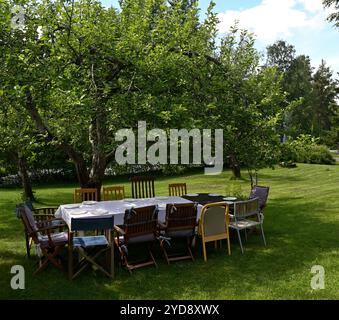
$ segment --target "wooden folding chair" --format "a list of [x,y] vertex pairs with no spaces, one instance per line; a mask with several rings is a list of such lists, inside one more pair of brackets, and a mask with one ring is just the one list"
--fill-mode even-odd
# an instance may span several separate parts
[[[61,232],[55,233],[54,230],[59,229],[67,226],[64,224],[62,224],[60,219],[46,219],[42,222],[36,222],[33,213],[27,206],[23,206],[19,209],[21,218],[24,225],[26,234],[31,237],[37,248],[39,256],[39,268],[33,273],[35,274],[39,273],[45,269],[50,263],[60,270],[64,270],[63,266],[61,262],[60,255],[61,250],[67,245],[68,241],[68,232]],[[53,225],[53,222],[59,222],[57,223]]]
[[[63,231],[63,226],[62,228],[63,221],[59,220],[60,219],[55,219],[54,213],[56,212],[57,208],[55,207],[51,207],[35,208],[31,205],[27,207],[32,211],[34,218],[35,221],[39,224],[47,223],[47,221],[53,221],[50,223],[54,226],[55,225],[61,224],[60,232]],[[32,239],[28,234],[25,227],[25,236],[26,254],[29,259],[31,255],[31,247],[33,243]],[[16,207],[18,218],[22,218],[20,212],[19,208],[25,205],[26,204],[20,204]]]
[[135,198],[150,198],[155,197],[155,188],[154,183],[155,179],[156,178],[152,177],[141,176],[131,177],[132,187],[132,197]]
[[[130,273],[134,270],[140,268],[153,265],[157,268],[157,265],[152,252],[152,248],[157,239],[158,210],[156,206],[146,206],[148,207],[135,208],[126,210],[124,217],[124,224],[120,227],[115,225],[115,243],[120,253],[120,257],[121,265],[127,268]],[[131,261],[129,250],[130,247],[137,244],[143,244],[147,245],[149,257],[150,258],[140,262]]]
[[78,188],[74,190],[74,203],[79,203],[85,201],[98,201],[98,197],[97,190],[96,188]]
[[173,184],[169,184],[169,196],[179,196],[186,195],[187,193],[187,188],[186,183],[177,183]]
[[[160,246],[164,254],[167,263],[170,264],[171,261],[175,261],[187,259],[194,261],[194,258],[191,249],[193,240],[195,236],[195,229],[197,225],[197,205],[194,203],[189,203],[185,204],[167,204],[166,209],[166,220],[165,224],[160,224]],[[182,254],[176,253],[170,255],[168,252],[169,247],[171,246],[175,240],[182,238],[186,239],[186,247],[187,253]]]
[[[114,227],[114,216],[107,217],[78,219],[76,223],[72,221],[72,231],[69,231],[68,251],[69,249],[68,267],[69,279],[72,280],[88,267],[92,266],[110,278],[114,278],[114,245],[112,235],[112,231]],[[104,230],[104,235],[88,236],[74,236],[75,231],[85,231],[96,230],[99,229]],[[78,258],[75,264],[73,253],[78,253]]]
[[115,200],[121,200],[125,198],[125,191],[124,186],[112,186],[110,187],[103,187],[103,199],[104,201]]

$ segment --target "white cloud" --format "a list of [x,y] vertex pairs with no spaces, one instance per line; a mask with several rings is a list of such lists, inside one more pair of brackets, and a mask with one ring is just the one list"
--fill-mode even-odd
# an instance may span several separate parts
[[322,0],[299,0],[299,1],[304,7],[307,11],[312,12],[318,12],[323,10],[323,7]]
[[236,20],[239,21],[239,26],[253,32],[259,41],[266,43],[270,43],[279,38],[287,38],[293,35],[295,31],[306,29],[310,32],[310,29],[317,30],[323,29],[326,25],[326,13],[323,8],[321,0],[285,0],[281,1],[273,0],[264,0],[257,6],[250,8],[236,11],[232,10],[227,11],[218,15],[220,20],[219,31],[222,33],[228,32],[230,28]]

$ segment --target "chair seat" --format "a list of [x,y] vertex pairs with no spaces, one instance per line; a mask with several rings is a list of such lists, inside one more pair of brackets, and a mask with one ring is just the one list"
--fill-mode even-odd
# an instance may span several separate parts
[[260,225],[262,223],[257,221],[244,219],[245,220],[238,220],[237,222],[233,221],[231,221],[229,225],[231,228],[238,229],[243,229],[250,228],[254,226]]
[[82,247],[101,246],[107,246],[108,244],[108,242],[105,236],[86,236],[84,237],[74,237],[73,240],[73,246],[76,247]]
[[[68,242],[68,233],[66,232],[63,232],[59,233],[55,233],[51,234],[51,238],[54,245],[58,245],[67,244]],[[39,238],[39,242],[40,246],[49,246],[49,240],[48,235],[40,235]]]
[[196,234],[195,230],[190,229],[188,230],[179,230],[167,232],[164,235],[167,237],[174,238],[191,237],[195,235]]
[[[141,243],[152,242],[156,240],[156,238],[154,234],[144,234],[146,235],[142,235],[134,237],[129,238],[128,241],[129,244]],[[120,243],[124,244],[124,238],[122,237],[120,237]]]

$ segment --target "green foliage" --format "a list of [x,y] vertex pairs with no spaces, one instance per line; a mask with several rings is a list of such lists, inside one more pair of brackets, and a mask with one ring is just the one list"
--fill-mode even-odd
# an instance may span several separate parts
[[248,199],[249,192],[247,191],[249,190],[244,190],[244,188],[241,184],[233,182],[229,183],[228,182],[225,189],[225,193],[226,197],[236,197],[238,201],[239,200],[243,200]]
[[282,151],[282,161],[286,163],[286,162],[290,161],[294,162],[316,164],[334,164],[335,162],[332,155],[327,147],[323,145],[318,145],[319,138],[316,138],[309,135],[301,135],[296,139],[285,143],[281,145]]
[[291,67],[295,58],[295,55],[296,51],[293,45],[288,44],[287,42],[282,40],[279,40],[275,43],[267,47],[267,62],[266,62],[268,66],[277,66],[280,72],[284,72],[288,71]]
[[[253,35],[234,26],[220,43],[217,39],[217,16],[213,11],[214,3],[209,4],[206,20],[200,21],[197,1],[177,0],[168,5],[166,0],[121,1],[121,10],[103,7],[99,1],[86,0],[68,1],[43,1],[27,0],[22,3],[25,10],[25,25],[23,29],[10,30],[10,6],[3,7],[0,12],[8,18],[1,20],[0,39],[4,39],[1,61],[4,71],[0,76],[0,81],[4,84],[1,93],[8,101],[7,106],[15,106],[15,111],[25,125],[31,128],[28,132],[28,143],[45,147],[49,145],[58,148],[70,158],[76,166],[80,184],[100,186],[106,166],[112,162],[115,148],[114,133],[121,128],[135,128],[138,120],[146,120],[150,127],[171,128],[222,128],[225,134],[225,157],[230,156],[234,162],[257,169],[273,164],[279,134],[278,130],[283,114],[280,106],[285,97],[280,84],[281,78],[274,68],[260,68],[260,56],[255,48]],[[44,138],[44,142],[35,139],[32,127]]]
[[[324,60],[314,73],[309,56],[302,55],[295,57],[295,50],[293,46],[289,45],[284,41],[279,41],[267,48],[267,65],[276,65],[283,77],[282,83],[282,87],[286,94],[286,100],[281,104],[281,108],[285,109],[284,116],[284,131],[286,135],[296,138],[301,134],[310,134],[320,138],[323,143],[330,147],[337,145],[339,140],[337,135],[339,116],[338,93],[339,95],[339,82],[333,78],[333,72],[326,65]],[[289,103],[292,107],[285,107]]]
[[333,11],[329,16],[328,19],[330,22],[334,22],[337,27],[339,27],[339,0],[323,0],[323,3],[324,7],[328,8],[332,8],[334,9],[334,13]]

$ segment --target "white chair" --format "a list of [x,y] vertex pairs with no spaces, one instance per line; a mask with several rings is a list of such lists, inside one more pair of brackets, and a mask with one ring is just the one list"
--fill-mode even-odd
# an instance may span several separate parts
[[[266,242],[263,227],[263,217],[260,211],[259,204],[259,198],[255,198],[250,200],[235,202],[234,205],[234,210],[233,215],[231,215],[232,220],[229,225],[229,227],[237,231],[239,241],[242,253],[244,253],[243,247],[241,239],[240,231],[253,228],[254,227],[259,226],[261,230],[262,238],[265,246],[266,246]],[[252,217],[256,219],[248,219]]]

